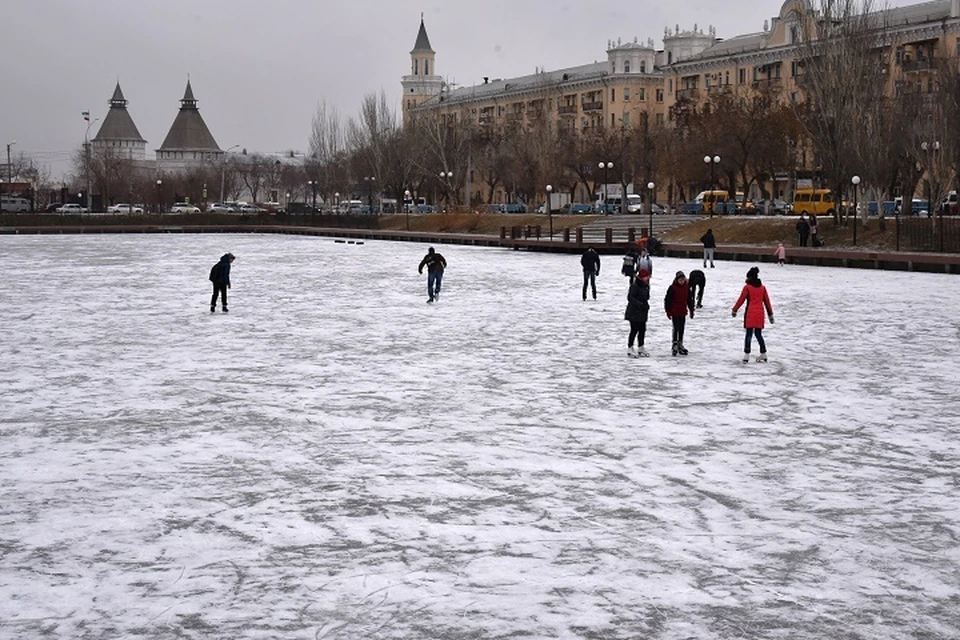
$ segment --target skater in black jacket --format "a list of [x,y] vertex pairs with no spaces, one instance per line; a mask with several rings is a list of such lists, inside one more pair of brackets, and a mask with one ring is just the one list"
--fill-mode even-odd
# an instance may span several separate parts
[[221,296],[222,312],[228,312],[227,299],[227,291],[231,286],[230,276],[231,264],[235,260],[235,256],[231,252],[221,256],[219,262],[214,265],[210,272],[209,279],[213,285],[213,292],[210,305],[210,311],[215,313],[218,296]]
[[427,285],[428,295],[427,303],[432,303],[438,298],[442,283],[443,272],[447,265],[446,261],[442,255],[436,252],[433,247],[429,247],[428,252],[420,262],[418,268],[418,272],[422,275],[424,266],[426,266],[428,271],[428,281]]
[[590,246],[581,258],[581,264],[583,272],[583,279],[582,296],[583,300],[587,300],[587,292],[588,282],[592,290],[592,296],[595,301],[597,297],[596,284],[596,278],[599,274],[600,268],[600,258],[596,251]]
[[[632,357],[649,357],[648,353],[644,347],[646,326],[649,309],[649,296],[650,292],[648,271],[641,269],[630,287],[628,294],[628,304],[625,311],[625,320],[630,321],[630,330],[628,338],[628,355]],[[633,347],[635,339],[637,343],[637,349]]]
[[691,291],[691,295],[695,296],[697,309],[702,308],[702,300],[706,281],[704,272],[698,269],[690,271],[689,279],[689,283]]

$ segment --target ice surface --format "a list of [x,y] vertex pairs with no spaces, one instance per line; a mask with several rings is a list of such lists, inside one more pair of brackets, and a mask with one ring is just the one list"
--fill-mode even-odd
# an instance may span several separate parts
[[[770,363],[741,365],[742,319],[729,316],[750,263],[719,262],[709,270],[704,307],[687,325],[687,358],[670,357],[670,324],[661,309],[664,291],[675,270],[698,268],[699,260],[656,259],[646,359],[627,358],[626,287],[617,256],[602,256],[599,301],[581,301],[579,257],[438,244],[449,263],[439,304],[426,305],[425,280],[415,269],[427,245],[267,235],[0,236],[0,637],[49,638],[960,638],[957,363],[960,311],[957,276],[762,265],[777,321],[766,329]],[[229,314],[209,314],[209,267],[227,250],[235,254]]]

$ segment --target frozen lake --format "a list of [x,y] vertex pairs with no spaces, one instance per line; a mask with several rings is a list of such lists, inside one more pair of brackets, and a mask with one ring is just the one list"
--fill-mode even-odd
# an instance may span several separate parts
[[[426,305],[425,279],[415,270],[427,245],[268,235],[148,235],[142,236],[0,236],[0,488],[0,638],[570,638],[606,639],[805,638],[960,638],[960,403],[956,391],[960,301],[957,276],[760,265],[777,317],[765,331],[771,361],[742,365],[742,319],[729,316],[750,263],[719,262],[707,274],[704,308],[687,326],[688,357],[670,357],[670,323],[662,311],[662,297],[676,270],[698,268],[699,260],[656,259],[645,360],[626,357],[626,289],[617,256],[603,256],[598,301],[581,302],[579,257],[436,244],[449,263],[439,304]],[[235,254],[229,314],[209,313],[209,268],[227,250]]]

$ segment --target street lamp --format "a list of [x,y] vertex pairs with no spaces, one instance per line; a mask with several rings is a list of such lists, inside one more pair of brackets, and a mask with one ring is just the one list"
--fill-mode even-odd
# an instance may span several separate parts
[[853,218],[854,216],[853,225],[853,244],[857,245],[857,223],[858,211],[857,213],[858,206],[857,202],[858,190],[858,186],[861,180],[860,176],[854,175],[851,180],[853,187]]
[[439,176],[444,185],[444,189],[446,198],[446,208],[449,209],[450,205],[450,189],[449,180],[453,177],[453,173],[450,171],[440,171]]
[[649,209],[649,223],[648,238],[653,236],[653,211],[654,195],[655,183],[651,181],[647,183],[647,187],[649,194],[649,201],[648,205]]
[[607,199],[608,195],[607,191],[608,177],[608,171],[613,168],[613,162],[603,162],[601,161],[598,165],[599,168],[604,170],[603,200],[604,213],[607,213]]
[[335,206],[337,215],[339,215],[340,211],[340,206],[339,208],[340,200],[340,192],[335,192],[334,196],[335,198]]
[[[933,141],[932,143],[924,142],[921,143],[921,148],[927,156],[926,162],[927,184],[927,200],[928,204],[927,208],[928,214],[932,221],[934,216],[934,198],[939,198],[938,190],[933,182],[934,176],[934,165],[936,161],[936,154],[940,149],[940,141]],[[940,250],[943,251],[943,217],[943,207],[937,202],[937,209],[940,220]]]
[[221,187],[220,202],[223,203],[225,199],[225,164],[227,155],[231,150],[236,148],[240,146],[239,144],[236,144],[227,149],[224,153],[222,158],[221,165]]
[[6,144],[7,156],[8,174],[7,195],[12,197],[12,172],[11,151],[11,147],[17,143],[16,140]]
[[162,182],[161,178],[156,180],[157,191],[157,195],[158,213],[162,216],[163,212],[162,199]]
[[711,155],[706,155],[703,159],[704,162],[710,166],[710,192],[708,200],[710,207],[710,217],[712,218],[714,213],[716,198],[714,193],[715,189],[715,167],[720,163],[721,159],[719,155],[709,156]]
[[375,176],[365,176],[363,179],[366,184],[367,182],[368,190],[368,212],[372,214],[373,213],[372,198],[372,193],[376,178]]
[[86,189],[85,187],[86,197],[86,206],[88,210],[92,209],[91,189],[90,180],[90,153],[89,132],[90,128],[101,118],[98,117],[88,122],[86,129],[84,143],[85,171]]
[[549,222],[549,232],[551,241],[553,237],[552,207],[550,202],[551,194],[553,189],[552,185],[548,184],[545,189],[546,189],[546,202],[545,206],[547,210],[548,214]]
[[316,197],[317,181],[312,180],[308,180],[308,185],[312,192],[312,205],[313,213],[316,213]]
[[406,221],[406,230],[409,231],[410,230],[409,221],[409,216],[412,205],[408,203],[411,197],[411,192],[408,190],[404,190],[404,206]]

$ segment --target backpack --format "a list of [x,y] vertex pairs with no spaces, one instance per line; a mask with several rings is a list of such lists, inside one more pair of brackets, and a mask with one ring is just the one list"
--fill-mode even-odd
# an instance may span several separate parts
[[219,280],[222,273],[222,262],[217,262],[211,269],[209,276],[209,280],[212,282],[216,282]]
[[628,254],[624,256],[621,271],[623,275],[628,276],[633,276],[636,264],[636,257],[632,254]]

